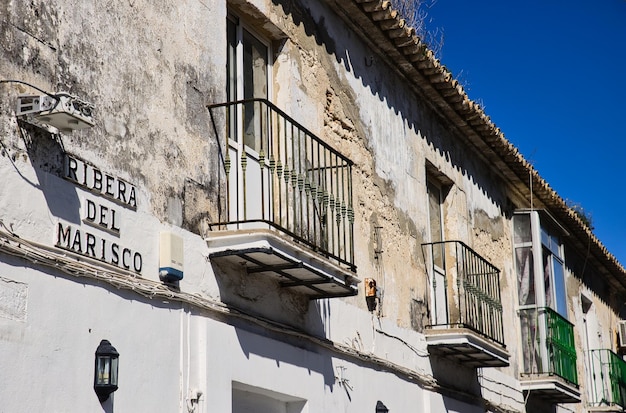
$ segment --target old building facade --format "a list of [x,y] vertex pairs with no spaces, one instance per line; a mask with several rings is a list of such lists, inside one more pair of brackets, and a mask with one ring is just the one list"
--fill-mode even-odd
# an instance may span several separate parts
[[[1,1],[0,118],[0,361],[0,412],[42,411],[261,412],[619,412],[626,406],[626,367],[621,359],[626,270],[516,150],[391,6],[383,0],[259,0],[154,2],[129,0],[34,2]],[[94,353],[105,339],[118,351],[117,390],[99,400],[93,386],[100,367]]]

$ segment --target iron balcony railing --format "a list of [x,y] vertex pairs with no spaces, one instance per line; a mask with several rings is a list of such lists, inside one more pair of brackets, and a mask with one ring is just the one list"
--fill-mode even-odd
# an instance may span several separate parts
[[[212,228],[229,229],[245,229],[266,226],[282,231],[315,251],[342,266],[354,271],[354,210],[352,200],[352,162],[266,99],[248,99],[208,106],[215,132],[219,139],[223,169],[226,181],[225,189],[228,208],[220,208],[218,221],[212,224]],[[218,134],[218,125],[221,120],[225,126],[225,133]]]
[[607,406],[618,406],[622,408],[626,408],[626,363],[620,356],[608,349],[597,349],[588,352],[589,374],[590,378],[589,382],[589,405],[594,407]]
[[461,241],[445,241],[422,245],[427,262],[431,287],[431,301],[432,327],[439,327],[443,326],[468,328],[504,346],[504,339],[499,277],[500,271],[494,266]]
[[577,358],[575,349],[573,324],[552,309],[547,307],[520,309],[520,319],[522,334],[522,344],[524,363],[524,375],[556,375],[573,384],[578,386],[578,380],[576,360]]

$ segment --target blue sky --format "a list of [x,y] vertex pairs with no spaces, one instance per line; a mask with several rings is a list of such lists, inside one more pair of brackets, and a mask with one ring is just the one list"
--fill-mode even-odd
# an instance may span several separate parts
[[626,0],[568,1],[545,0],[505,1],[438,0],[428,11],[431,29],[442,28],[444,33],[441,61],[463,85],[470,98],[481,103],[492,120],[561,197],[579,204],[592,215],[594,233],[622,265],[626,264]]

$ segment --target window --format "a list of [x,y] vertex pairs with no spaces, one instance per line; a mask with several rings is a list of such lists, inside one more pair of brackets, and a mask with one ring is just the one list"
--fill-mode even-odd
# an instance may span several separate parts
[[536,211],[520,211],[513,216],[514,232],[514,245],[515,265],[517,278],[519,311],[522,341],[523,363],[523,375],[555,375],[577,385],[576,354],[574,343],[573,326],[568,320],[562,238],[565,232],[547,213]]
[[241,102],[229,106],[227,111],[228,163],[232,162],[234,167],[230,168],[229,175],[230,188],[229,211],[231,221],[263,219],[263,200],[269,199],[269,188],[262,188],[263,174],[269,174],[268,165],[264,162],[268,149],[269,140],[267,124],[268,119],[267,106],[264,102],[253,99],[270,99],[270,93],[268,77],[270,71],[270,49],[269,42],[254,34],[253,30],[241,22],[237,17],[229,15],[227,19],[227,40],[226,69],[227,73],[226,92],[229,102]]
[[567,318],[567,304],[564,277],[562,254],[562,248],[558,237],[551,231],[542,226],[542,240],[543,262],[545,285],[545,292],[546,306],[554,309],[565,318]]
[[[444,241],[443,232],[442,196],[441,188],[437,185],[429,181],[427,184],[429,221],[429,234],[430,242],[433,243]],[[440,268],[444,268],[443,261],[444,258],[440,248],[436,248],[435,250],[433,259],[436,266]]]
[[[353,225],[355,216],[352,201],[352,162],[272,102],[272,45],[241,19],[229,14],[225,21],[225,44],[224,89],[228,101],[209,105],[213,124],[220,139],[219,161],[223,167],[226,182],[225,199],[227,207],[219,210],[220,227],[224,229],[256,229],[281,231],[323,256],[341,265],[347,265],[354,271]],[[282,36],[269,20],[255,20],[256,27],[278,42]],[[326,295],[326,291],[311,283],[307,289]],[[215,122],[214,114],[219,114],[218,123]]]
[[[269,44],[256,36],[237,19],[230,16],[227,21],[227,37],[228,41],[227,60],[227,70],[228,78],[226,86],[226,90],[229,101],[249,100],[256,98],[269,99],[269,84],[268,80],[269,64]],[[261,106],[250,101],[241,106],[233,107],[229,117],[229,137],[236,142],[242,144],[258,153],[263,149],[262,116]],[[237,124],[238,119],[242,119],[242,125]],[[239,113],[234,113],[237,108]]]
[[429,250],[429,259],[432,264],[432,271],[430,275],[430,293],[432,298],[432,307],[431,312],[433,325],[447,324],[448,320],[447,291],[447,283],[448,281],[445,267],[444,220],[443,208],[444,194],[441,186],[438,182],[428,179],[427,184],[428,212],[429,223],[428,232],[429,240],[431,247]]
[[567,319],[567,304],[564,278],[563,257],[563,248],[560,240],[558,226],[550,220],[547,215],[541,218],[537,210],[514,214],[514,234],[515,256],[518,284],[519,305],[523,308],[528,306],[549,307]]
[[304,399],[281,393],[237,382],[232,382],[232,413],[301,413],[307,410],[307,401]]

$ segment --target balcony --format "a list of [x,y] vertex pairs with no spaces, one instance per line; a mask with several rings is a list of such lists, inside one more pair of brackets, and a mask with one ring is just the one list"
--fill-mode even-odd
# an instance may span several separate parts
[[588,383],[589,390],[588,399],[588,411],[593,413],[606,412],[623,412],[626,407],[626,362],[619,356],[610,350],[607,349],[589,350],[588,355],[589,378]]
[[[354,260],[354,211],[352,201],[352,162],[267,100],[263,99],[250,99],[208,106],[215,132],[219,139],[222,178],[219,190],[221,204],[216,220],[210,224],[211,231],[207,238],[211,261],[244,267],[249,275],[272,277],[282,287],[305,294],[313,299],[357,295],[357,282]],[[226,127],[223,133],[219,134],[219,123]]]
[[520,310],[520,319],[522,334],[523,364],[523,370],[520,381],[523,390],[539,397],[555,403],[575,403],[580,402],[580,393],[578,387],[578,381],[573,326],[570,322],[553,310],[547,307],[540,308],[529,308]]
[[430,353],[452,359],[467,366],[476,367],[500,367],[509,365],[509,355],[504,344],[504,339],[499,279],[500,271],[461,241],[448,241],[422,245],[429,273],[431,314],[432,324],[426,327],[425,332],[426,341]]

